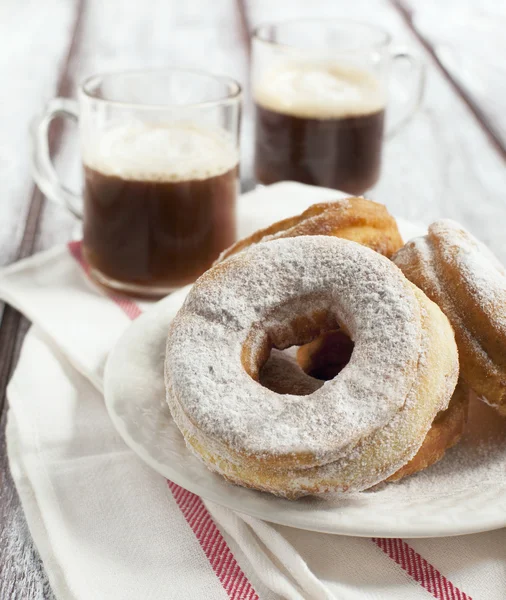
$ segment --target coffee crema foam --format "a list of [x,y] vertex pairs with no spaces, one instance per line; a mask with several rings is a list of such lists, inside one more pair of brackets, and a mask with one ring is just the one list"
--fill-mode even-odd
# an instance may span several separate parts
[[264,108],[276,112],[298,117],[319,119],[351,117],[372,114],[385,109],[385,98],[379,81],[373,75],[366,71],[345,66],[331,62],[288,62],[266,71],[259,80],[254,89],[254,101]]
[[136,122],[110,129],[105,131],[94,146],[86,149],[83,162],[88,167],[103,174],[133,181],[174,182],[193,180],[203,180],[223,174],[236,167],[239,159],[237,151],[231,139],[226,132],[191,124],[180,123],[164,125],[146,124]]

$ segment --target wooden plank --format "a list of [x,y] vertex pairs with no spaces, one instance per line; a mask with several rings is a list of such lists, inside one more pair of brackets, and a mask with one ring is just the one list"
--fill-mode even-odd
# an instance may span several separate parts
[[41,110],[43,104],[57,91],[60,69],[70,42],[77,5],[76,1],[51,0],[41,3],[36,0],[29,0],[21,3],[14,0],[4,0],[0,5],[0,38],[2,42],[3,54],[0,66],[0,76],[6,85],[2,100],[2,110],[0,114],[0,163],[2,171],[0,182],[0,195],[2,199],[2,227],[0,231],[0,265],[7,264],[16,258],[25,232],[26,219],[30,215],[30,228],[28,233],[32,234],[36,213],[29,214],[33,187],[30,172],[30,146],[28,136],[29,124],[34,114]]
[[[54,598],[41,561],[33,544],[18,496],[10,474],[7,458],[5,429],[7,412],[3,411],[0,421],[0,599],[50,600]],[[25,321],[24,332],[28,328]]]
[[[72,66],[69,95],[75,95],[77,87],[82,80],[95,73],[127,69],[158,68],[177,66],[201,69],[234,77],[243,85],[247,80],[247,50],[239,12],[235,0],[175,2],[163,0],[147,0],[141,4],[119,0],[87,0],[80,46]],[[37,249],[42,249],[67,240],[75,222],[61,207],[48,204],[44,210]],[[57,161],[58,170],[64,174],[67,184],[77,190],[80,186],[80,167],[76,142],[75,128],[67,129]]]
[[465,99],[506,157],[506,115],[504,109],[504,101],[506,70],[503,58],[506,52],[506,39],[504,32],[506,25],[506,3],[493,0],[485,0],[478,3],[474,0],[446,0],[444,7],[445,13],[449,18],[441,18],[441,3],[436,0],[394,0],[420,38],[420,40],[432,49],[436,59]]
[[[26,217],[18,219],[23,226],[21,241],[16,240],[15,234],[5,238],[5,256],[1,257],[7,262],[27,256],[33,252],[36,234],[44,201],[43,195],[32,182],[30,170],[30,146],[27,134],[28,126],[35,112],[42,110],[41,104],[34,108],[30,103],[23,104],[22,94],[17,93],[12,100],[14,104],[17,96],[21,106],[17,107],[23,139],[19,140],[21,148],[18,166],[9,173],[6,183],[12,185],[11,194],[5,192],[10,201],[2,206],[2,218],[8,222],[16,216],[9,213],[13,207],[22,214],[27,207]],[[55,54],[52,69],[46,69],[46,77],[39,80],[41,94],[48,93],[45,89],[49,81],[54,87],[48,95],[63,94],[68,90],[68,66],[75,48],[74,39],[81,12],[82,2],[76,1],[65,5],[70,11],[61,12],[62,1],[53,2],[55,24],[60,25],[65,35],[53,36],[59,40],[59,47],[52,48]],[[0,375],[5,376],[9,371],[12,359],[12,354],[20,321],[20,315],[10,307],[6,307],[0,328],[0,361],[3,366]],[[32,56],[28,62],[23,54],[14,57],[19,63],[8,63],[11,71],[17,70],[20,74],[20,81],[26,86],[30,78]],[[49,145],[51,153],[57,152],[61,138],[61,131],[53,129],[50,134]],[[30,22],[37,25],[34,31],[30,31],[31,36],[40,30],[48,13],[39,9],[39,13],[33,12],[35,18]],[[18,22],[0,21],[6,28],[5,33],[18,25],[22,30],[23,13],[17,13]],[[4,397],[3,392],[0,396],[0,411],[3,406]],[[7,379],[0,379],[0,386],[4,389]],[[22,39],[23,43],[29,44],[29,39]],[[9,232],[9,227],[2,231]]]
[[[72,30],[78,5],[76,1],[66,3],[61,0],[51,0],[43,11],[35,0],[21,6],[13,0],[0,4],[0,37],[5,45],[4,61],[0,65],[0,74],[3,80],[9,82],[9,94],[4,95],[0,117],[0,165],[2,169],[2,177],[0,181],[0,193],[3,199],[1,215],[3,226],[0,231],[0,267],[29,254],[32,250],[43,199],[39,191],[33,186],[30,170],[30,144],[28,136],[29,124],[34,115],[60,86],[61,63],[72,38]],[[8,307],[4,315],[4,305],[0,304],[2,327],[0,331],[0,360],[5,370],[6,358],[10,353],[10,343],[16,338],[12,334],[18,327],[19,315]],[[52,33],[46,28],[47,18],[56,26],[56,34]],[[25,10],[29,10],[31,17],[27,22]],[[0,396],[0,410],[4,402]],[[52,140],[52,149],[56,140]]]
[[[43,200],[42,194],[34,188],[30,173],[30,148],[27,134],[30,120],[41,109],[44,102],[56,93],[64,91],[66,57],[72,37],[79,6],[78,1],[49,0],[43,4],[33,0],[21,4],[10,0],[0,4],[0,37],[3,43],[4,59],[0,64],[1,79],[9,83],[9,94],[3,97],[0,118],[0,163],[2,167],[0,190],[3,199],[1,213],[3,227],[0,231],[0,265],[5,264],[32,252]],[[16,311],[8,306],[3,313],[0,331],[0,536],[0,598],[51,598],[52,594],[27,528],[17,494],[8,470],[5,442],[6,411],[4,410],[5,388],[27,326]],[[52,131],[51,148],[57,144],[57,131]]]
[[460,221],[491,247],[502,259],[506,261],[506,239],[503,232],[506,204],[504,193],[506,186],[506,172],[504,162],[475,118],[468,106],[455,91],[396,9],[386,0],[356,0],[352,3],[347,3],[345,12],[342,2],[330,3],[324,0],[312,0],[310,10],[304,0],[292,0],[288,2],[273,2],[269,0],[252,0],[245,4],[249,29],[261,22],[308,16],[326,18],[344,16],[373,23],[390,31],[396,44],[410,47],[427,62],[427,85],[423,106],[413,121],[386,146],[380,183],[368,194],[373,198],[386,204],[394,214],[416,221],[429,222],[442,217],[449,217]]

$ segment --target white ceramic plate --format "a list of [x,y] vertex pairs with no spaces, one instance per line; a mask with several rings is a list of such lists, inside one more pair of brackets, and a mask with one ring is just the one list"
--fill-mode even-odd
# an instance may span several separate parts
[[[380,485],[376,490],[351,495],[343,499],[323,499],[307,498],[295,501],[284,500],[268,494],[231,485],[218,475],[212,473],[188,451],[165,403],[163,367],[167,327],[181,305],[188,290],[183,289],[167,298],[136,320],[122,337],[110,356],[105,373],[105,399],[111,419],[126,442],[147,464],[167,478],[204,498],[243,513],[284,525],[321,532],[359,536],[404,537],[432,537],[465,534],[494,529],[506,526],[506,421],[496,417],[493,411],[481,403],[474,403],[470,421],[471,425],[462,442],[448,453],[440,463],[421,473],[395,484]],[[419,229],[400,223],[405,239],[419,233]]]

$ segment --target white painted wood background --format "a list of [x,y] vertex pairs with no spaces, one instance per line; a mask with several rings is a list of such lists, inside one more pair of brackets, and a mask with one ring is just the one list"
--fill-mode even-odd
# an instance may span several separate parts
[[[263,21],[309,16],[359,18],[387,28],[393,35],[395,44],[408,47],[427,63],[427,86],[422,108],[412,122],[386,146],[381,180],[369,196],[386,204],[394,214],[426,223],[444,215],[461,221],[506,261],[506,167],[506,102],[504,95],[506,40],[506,5],[495,0],[325,0],[145,0],[136,3],[125,0],[1,0],[0,5],[0,174],[0,265],[68,239],[76,222],[60,207],[45,203],[31,182],[28,123],[49,98],[60,93],[72,97],[80,80],[94,72],[135,67],[191,66],[228,74],[238,79],[248,92],[249,50],[247,40],[252,27]],[[50,589],[31,541],[7,467],[3,429],[5,425],[5,401],[0,438],[0,599],[51,599]],[[0,327],[0,382],[3,387],[2,396],[26,327],[12,309],[5,309]],[[55,134],[56,165],[67,181],[77,187],[79,179],[74,127],[65,127]],[[245,188],[252,183],[252,123],[250,105],[246,105],[242,139],[242,177]]]

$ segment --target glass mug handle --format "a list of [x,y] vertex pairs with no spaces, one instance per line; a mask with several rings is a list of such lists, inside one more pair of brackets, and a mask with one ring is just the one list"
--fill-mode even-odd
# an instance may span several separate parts
[[51,160],[49,148],[49,127],[53,119],[60,117],[70,118],[76,122],[78,121],[78,107],[76,101],[64,98],[55,98],[48,103],[43,114],[34,119],[31,126],[32,158],[32,164],[33,176],[38,186],[49,199],[67,208],[72,214],[81,220],[83,214],[81,197],[62,184],[57,175]]
[[425,84],[425,67],[423,61],[406,50],[399,50],[392,53],[392,63],[407,63],[411,76],[412,88],[407,101],[400,103],[405,106],[402,114],[392,123],[387,124],[386,139],[392,139],[412,118],[420,106],[423,96]]

